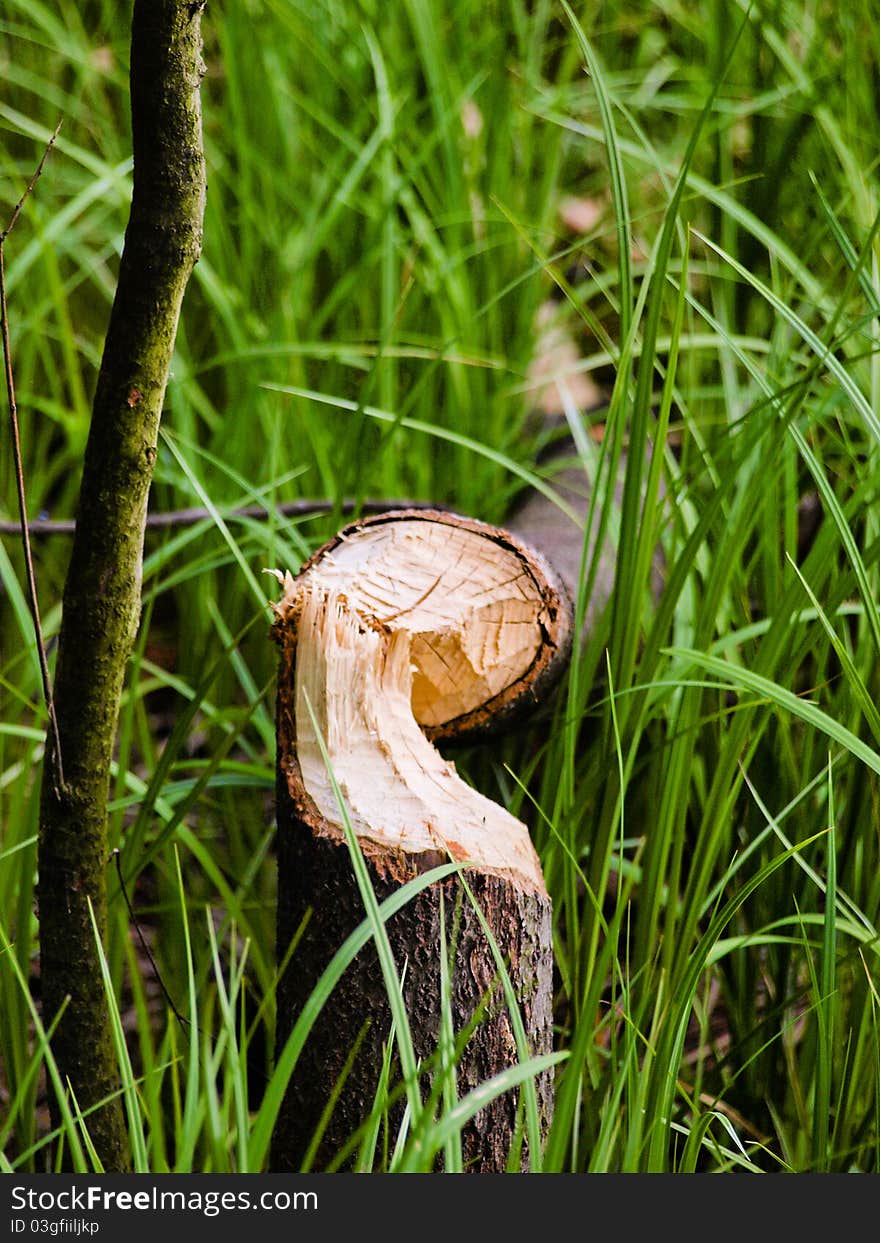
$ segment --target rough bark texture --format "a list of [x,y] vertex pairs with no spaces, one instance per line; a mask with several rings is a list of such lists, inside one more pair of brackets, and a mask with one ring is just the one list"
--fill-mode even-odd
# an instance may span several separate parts
[[[308,911],[309,921],[278,987],[276,1046],[279,1052],[320,975],[345,937],[364,920],[364,911],[343,833],[320,813],[306,788],[297,755],[297,614],[293,609],[280,615],[274,635],[281,648],[277,699],[278,955],[281,961]],[[425,1059],[436,1050],[440,1008],[440,907],[444,905],[447,945],[452,947],[452,995],[455,1030],[462,1031],[485,1006],[459,1066],[459,1094],[463,1094],[518,1060],[515,1043],[491,951],[471,902],[454,877],[422,892],[386,924],[398,971],[407,964],[404,991],[416,1054]],[[391,1019],[381,971],[371,944],[347,971],[309,1035],[280,1112],[273,1140],[272,1170],[298,1171],[348,1055],[368,1023],[358,1055],[334,1110],[312,1168],[323,1169],[366,1118],[373,1102]],[[507,960],[533,1055],[552,1051],[552,958],[551,903],[540,875],[477,867],[467,870],[468,884]],[[516,1126],[516,1094],[507,1094],[480,1112],[462,1134],[464,1166],[471,1172],[504,1172]],[[410,850],[381,841],[381,827],[359,839],[379,901],[406,881],[447,860],[437,849]],[[558,633],[528,678],[497,705],[503,714],[512,715],[516,698],[534,704],[533,686],[547,686],[564,661],[568,628],[562,623]],[[550,1125],[553,1098],[552,1075],[546,1072],[536,1083],[542,1127]],[[367,523],[348,528],[306,563],[304,574]],[[461,730],[484,732],[489,725],[487,714],[478,711],[458,720]],[[485,530],[482,526],[448,514],[435,514],[425,519]],[[554,608],[568,620],[568,603],[544,582]],[[445,725],[434,736],[451,737],[456,731]],[[497,532],[498,539],[520,548],[506,532]],[[387,515],[371,522],[395,521],[405,515]]]
[[[472,1036],[457,1070],[460,1095],[517,1061],[514,1039],[502,994],[493,984],[496,973],[491,953],[469,898],[451,880],[424,891],[386,925],[397,965],[406,964],[405,998],[416,1056],[427,1059],[436,1049],[439,1024],[440,893],[443,889],[447,940],[455,955],[452,992],[453,1023],[456,1031],[465,1028],[490,992],[488,1010]],[[332,1089],[366,1021],[370,1025],[311,1168],[323,1170],[367,1117],[373,1103],[391,1020],[381,971],[371,944],[349,969],[309,1035],[279,1116],[273,1139],[272,1170],[278,1172],[298,1172]],[[278,990],[277,1028],[279,1041],[288,1034],[335,948],[364,920],[364,910],[345,843],[312,835],[281,792],[279,810],[279,877],[278,952],[285,950],[308,908],[312,917]],[[552,998],[551,907],[548,895],[525,891],[500,877],[469,875],[469,886],[497,940],[511,959],[511,976],[517,990],[533,1054],[552,1052]],[[463,1161],[468,1172],[504,1173],[516,1124],[516,1097],[507,1093],[478,1114],[462,1133]],[[369,860],[371,880],[380,902],[412,876],[443,861],[440,857],[394,860],[378,856]],[[551,1071],[536,1080],[543,1133],[552,1116],[553,1091]]]
[[[65,585],[55,687],[65,782],[62,791],[48,762],[42,784],[38,884],[43,1011],[47,1026],[67,996],[70,1002],[52,1042],[62,1079],[68,1079],[84,1112],[118,1089],[117,1071],[88,905],[93,907],[102,936],[106,927],[107,803],[110,767],[125,669],[139,623],[143,540],[148,493],[157,452],[158,429],[184,290],[200,253],[205,190],[199,89],[202,73],[200,20],[203,4],[153,0],[134,0],[130,74],[134,169],[133,200],[93,409],[80,494],[75,537]],[[130,1161],[122,1109],[119,1099],[89,1116],[88,1129],[106,1171],[124,1171]]]

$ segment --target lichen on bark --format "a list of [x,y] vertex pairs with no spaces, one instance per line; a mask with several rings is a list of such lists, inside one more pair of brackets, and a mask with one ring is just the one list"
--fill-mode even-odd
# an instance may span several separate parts
[[[92,906],[101,936],[106,933],[107,803],[111,762],[126,665],[137,632],[141,603],[141,573],[147,500],[156,456],[159,425],[184,291],[201,249],[205,187],[199,84],[203,73],[200,19],[203,5],[170,0],[134,0],[132,23],[130,84],[134,167],[132,203],[93,407],[82,478],[75,535],[65,584],[55,679],[55,696],[65,785],[47,756],[41,791],[38,890],[43,1014],[48,1026],[68,996],[69,1002],[51,1044],[63,1081],[69,1080],[81,1111],[101,1106],[87,1118],[89,1133],[106,1172],[126,1171],[130,1158],[120,1097],[103,1104],[118,1088],[118,1073],[88,904]],[[61,1121],[56,1101],[52,1103],[54,1123]]]

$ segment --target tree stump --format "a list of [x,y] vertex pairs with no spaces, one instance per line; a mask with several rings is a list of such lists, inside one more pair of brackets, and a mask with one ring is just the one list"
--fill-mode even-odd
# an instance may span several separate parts
[[[316,733],[317,726],[379,901],[407,881],[450,859],[468,865],[463,874],[506,961],[533,1056],[552,1051],[552,907],[526,826],[465,783],[432,744],[441,739],[463,740],[502,728],[534,707],[565,666],[571,639],[571,608],[565,590],[543,558],[507,532],[445,512],[397,511],[352,524],[310,558],[296,579],[287,574],[272,633],[281,650],[277,697],[278,957],[282,961],[307,912],[309,919],[278,986],[276,1049],[280,1050],[330,958],[365,914],[345,837],[344,822]],[[437,1047],[440,1018],[441,903],[445,912],[446,940],[453,943],[450,994],[456,1034],[477,1020],[458,1066],[458,1097],[518,1061],[513,1031],[489,943],[472,903],[456,875],[425,889],[386,923],[398,978],[404,974],[404,993],[416,1056],[427,1060]],[[353,1047],[361,1040],[311,1166],[324,1169],[370,1113],[392,1023],[381,969],[371,942],[343,976],[310,1033],[283,1102],[273,1138],[271,1165],[275,1171],[298,1171]],[[461,1133],[464,1165],[470,1171],[503,1172],[516,1130],[517,1092],[507,1092],[479,1112]],[[553,1093],[550,1071],[536,1081],[542,1132],[550,1123]]]

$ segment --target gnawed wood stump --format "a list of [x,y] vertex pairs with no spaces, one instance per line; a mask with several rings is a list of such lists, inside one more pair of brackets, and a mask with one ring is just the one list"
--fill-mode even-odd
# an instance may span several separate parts
[[[432,743],[494,731],[535,706],[565,666],[571,638],[571,604],[547,562],[507,532],[450,513],[402,510],[352,524],[312,556],[295,579],[287,574],[273,634],[281,649],[277,702],[278,953],[281,962],[307,911],[309,920],[278,986],[276,1047],[279,1051],[331,956],[365,915],[345,837],[344,822],[316,733],[318,728],[379,901],[407,881],[450,859],[467,865],[466,880],[507,962],[533,1056],[552,1051],[552,965],[551,906],[537,856],[524,824],[462,781]],[[474,906],[455,875],[424,890],[385,925],[405,997],[416,1055],[427,1060],[437,1048],[440,1013],[440,911],[443,904],[447,942],[452,944],[451,999],[456,1033],[477,1020],[458,1067],[459,1097],[519,1060],[494,958]],[[273,1138],[272,1169],[298,1171],[353,1046],[362,1040],[311,1167],[324,1169],[365,1119],[373,1105],[391,1022],[381,969],[371,942],[345,973],[309,1035],[283,1104]],[[461,1134],[465,1167],[478,1172],[503,1172],[516,1131],[517,1093],[509,1092],[484,1107]],[[536,1083],[543,1132],[552,1114],[552,1077],[548,1071]]]

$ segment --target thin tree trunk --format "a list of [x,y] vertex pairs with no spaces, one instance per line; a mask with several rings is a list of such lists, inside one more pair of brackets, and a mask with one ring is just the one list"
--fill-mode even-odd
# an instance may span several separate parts
[[[133,199],[91,419],[72,551],[64,591],[55,688],[65,786],[50,761],[45,764],[41,797],[38,888],[43,1012],[48,1024],[68,997],[69,1002],[52,1043],[63,1081],[68,1079],[83,1112],[103,1101],[120,1086],[89,910],[90,902],[102,937],[106,932],[107,805],[110,768],[125,670],[140,620],[143,539],[147,499],[157,453],[158,430],[182,300],[190,273],[200,254],[205,191],[199,88],[202,74],[200,19],[203,5],[172,0],[134,0],[130,75],[134,173]],[[88,1130],[106,1171],[125,1171],[130,1161],[123,1110],[119,1098],[88,1117]],[[53,1122],[59,1122],[58,1105],[53,1102]]]

